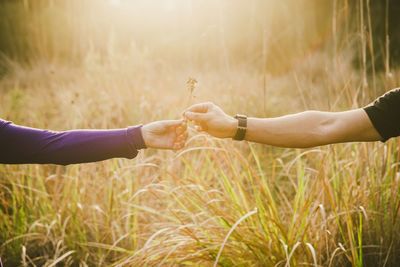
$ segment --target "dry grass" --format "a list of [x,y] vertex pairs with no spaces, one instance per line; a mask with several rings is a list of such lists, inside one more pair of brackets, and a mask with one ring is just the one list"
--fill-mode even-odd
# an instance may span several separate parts
[[[398,140],[393,140],[383,144],[343,144],[304,150],[280,149],[255,144],[213,139],[205,135],[192,133],[187,147],[179,152],[144,150],[135,160],[115,159],[97,163],[67,166],[37,165],[0,165],[0,256],[7,266],[308,266],[396,266],[400,259],[400,226],[399,221],[400,193]],[[151,54],[141,50],[124,51],[124,57],[112,53],[101,60],[102,55],[93,50],[86,52],[81,64],[67,64],[42,58],[28,65],[9,60],[2,60],[9,71],[0,81],[0,116],[20,124],[59,130],[78,128],[115,128],[161,119],[179,117],[188,100],[187,77],[197,77],[196,101],[214,101],[231,114],[244,113],[255,116],[272,116],[309,109],[342,110],[365,105],[380,93],[399,84],[400,73],[393,70],[393,76],[375,75],[376,94],[365,81],[365,72],[353,68],[351,61],[353,53],[350,48],[336,49],[333,60],[328,47],[314,50],[298,61],[294,67],[278,76],[270,75],[250,64],[230,64],[229,68],[190,66],[190,73],[184,66],[178,67],[152,59]]]

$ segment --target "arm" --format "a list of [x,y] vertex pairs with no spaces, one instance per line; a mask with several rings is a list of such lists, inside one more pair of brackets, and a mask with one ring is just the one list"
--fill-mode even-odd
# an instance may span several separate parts
[[[342,112],[332,112],[310,111],[274,118],[249,118],[245,140],[282,147],[305,148],[335,143],[357,141],[374,141],[381,140],[380,134],[376,131],[367,114],[363,109],[358,109]],[[194,121],[200,129],[206,131],[214,136],[222,138],[233,138],[237,129],[237,120],[226,114],[217,106],[211,103],[203,103],[192,106],[185,112],[185,116],[190,120]]]
[[252,118],[248,118],[248,128],[245,139],[250,141],[282,147],[304,148],[336,143],[359,141],[379,141],[381,138],[373,126],[364,110],[359,109],[342,112],[330,112],[310,111],[274,118],[268,118],[264,119]]
[[60,132],[56,132],[25,127],[12,124],[12,123],[0,120],[0,163],[16,164],[25,163],[49,163],[65,165],[69,164],[99,161],[111,158],[133,158],[138,154],[138,150],[148,147],[173,149],[178,149],[183,146],[186,135],[182,121],[163,121],[155,122],[142,126],[131,127],[123,129],[103,130],[77,130]]

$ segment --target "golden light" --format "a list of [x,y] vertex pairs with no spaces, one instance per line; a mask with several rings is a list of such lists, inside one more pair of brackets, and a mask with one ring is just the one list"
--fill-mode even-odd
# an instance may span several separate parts
[[110,5],[113,6],[117,7],[121,5],[121,1],[119,0],[109,0]]
[[[30,22],[26,29],[26,35],[19,35],[27,43],[37,43],[34,47],[41,47],[40,52],[52,53],[58,56],[64,55],[81,57],[88,51],[103,54],[112,52],[113,56],[130,57],[133,48],[145,51],[155,59],[171,64],[222,67],[232,64],[244,64],[262,68],[266,67],[270,72],[282,72],[291,66],[294,61],[322,45],[330,35],[331,23],[331,10],[329,5],[316,5],[317,0],[309,1],[301,0],[274,1],[206,0],[167,0],[163,1],[149,0],[94,0],[82,1],[73,0],[69,1],[50,1],[46,7],[27,1],[26,8],[28,12],[20,14],[21,18]],[[15,46],[15,35],[4,38]]]

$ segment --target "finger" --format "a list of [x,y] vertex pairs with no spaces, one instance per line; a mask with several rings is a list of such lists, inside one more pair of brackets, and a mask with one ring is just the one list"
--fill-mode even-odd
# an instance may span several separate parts
[[178,134],[178,135],[182,133],[186,132],[187,128],[187,124],[185,123],[184,123],[183,124],[177,127],[176,128],[176,134]]
[[202,130],[203,131],[207,131],[208,129],[208,125],[205,123],[201,123],[200,126]]
[[200,125],[196,125],[195,127],[196,131],[200,132],[203,131],[202,127]]
[[180,133],[184,132],[183,128],[180,126],[176,127],[176,131],[175,129],[177,135],[182,134]]
[[186,131],[188,126],[187,124],[187,120],[183,120],[183,122],[181,126],[182,127],[184,131]]
[[195,122],[195,124],[194,128],[199,131],[203,131],[204,129],[205,127],[206,129],[206,123],[200,122]]
[[209,117],[208,116],[207,114],[199,113],[198,113],[187,111],[186,113],[185,111],[185,116],[190,120],[197,122],[203,122],[207,121]]
[[195,104],[186,109],[186,111],[202,113],[207,113],[208,110],[212,107],[213,103],[209,102],[202,102],[204,103]]
[[209,130],[208,129],[208,127],[206,123],[200,123],[195,125],[195,129],[200,132],[205,131]]
[[175,150],[179,150],[183,148],[184,146],[184,144],[180,143],[174,143],[173,148]]
[[179,148],[180,149],[181,149],[185,146],[185,142],[181,142],[177,143],[177,144]]
[[179,145],[179,149],[182,149],[186,146],[184,145],[186,144],[182,143]]
[[166,120],[160,121],[163,125],[165,127],[177,127],[182,125],[183,124],[183,120],[181,119],[179,120]]
[[179,135],[176,140],[179,142],[182,142],[186,140],[188,136],[187,133],[186,133]]

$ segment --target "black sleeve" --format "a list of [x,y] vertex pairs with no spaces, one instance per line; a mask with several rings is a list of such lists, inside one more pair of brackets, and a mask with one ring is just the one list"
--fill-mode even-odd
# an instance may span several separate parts
[[383,143],[391,137],[396,137],[400,135],[400,88],[396,88],[388,92],[374,101],[374,102],[364,108],[372,123],[375,128],[378,132],[382,138]]

